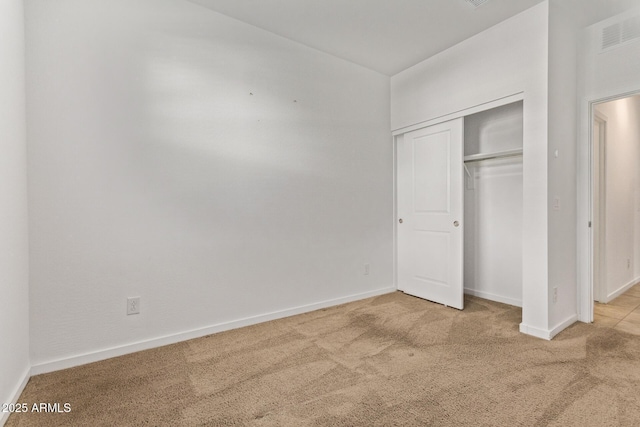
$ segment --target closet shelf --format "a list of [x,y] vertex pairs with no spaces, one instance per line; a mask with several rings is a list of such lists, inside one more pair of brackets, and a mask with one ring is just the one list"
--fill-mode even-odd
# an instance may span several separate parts
[[519,156],[523,154],[523,148],[513,149],[490,153],[481,153],[465,156],[464,157],[464,162],[472,162],[490,159],[504,158],[505,157]]

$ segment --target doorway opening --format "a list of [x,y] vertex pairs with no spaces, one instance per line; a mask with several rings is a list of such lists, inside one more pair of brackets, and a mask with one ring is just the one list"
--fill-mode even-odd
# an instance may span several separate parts
[[591,188],[591,283],[593,299],[593,322],[622,329],[630,327],[629,323],[638,316],[637,329],[640,335],[640,258],[640,93],[592,103],[590,180]]

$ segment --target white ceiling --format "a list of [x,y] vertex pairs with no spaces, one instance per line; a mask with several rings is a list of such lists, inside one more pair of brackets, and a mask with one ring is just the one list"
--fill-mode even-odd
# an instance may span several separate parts
[[[295,41],[388,75],[393,75],[492,26],[539,3],[544,0],[491,0],[477,8],[462,0],[188,0],[215,11]],[[622,3],[638,4],[640,0],[561,0],[560,4],[570,7],[578,13],[588,13],[592,17],[604,7],[618,6]]]

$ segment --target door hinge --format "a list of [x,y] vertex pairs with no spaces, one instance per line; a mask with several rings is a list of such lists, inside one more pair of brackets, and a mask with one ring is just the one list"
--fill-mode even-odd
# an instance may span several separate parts
[[588,223],[588,227],[591,228],[592,227],[592,223],[590,220]]

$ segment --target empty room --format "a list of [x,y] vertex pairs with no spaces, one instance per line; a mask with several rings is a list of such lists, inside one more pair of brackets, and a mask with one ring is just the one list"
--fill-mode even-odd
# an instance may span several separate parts
[[0,426],[164,425],[375,426],[400,425],[637,425],[640,421],[640,174],[640,2],[636,0],[326,0],[0,0],[0,415]]

